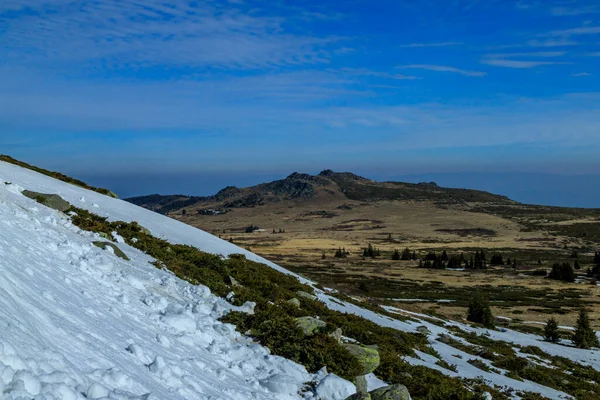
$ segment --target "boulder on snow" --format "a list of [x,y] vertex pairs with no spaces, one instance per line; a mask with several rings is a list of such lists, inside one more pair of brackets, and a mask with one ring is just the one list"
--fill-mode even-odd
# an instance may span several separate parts
[[327,323],[316,318],[308,316],[304,317],[300,317],[295,319],[297,326],[303,331],[304,335],[309,336],[313,335],[320,329],[326,327]]
[[57,194],[47,194],[25,190],[21,193],[27,197],[37,201],[39,203],[56,210],[62,212],[66,212],[72,205]]
[[106,250],[107,247],[111,247],[114,252],[115,255],[127,261],[131,260],[130,259],[122,250],[118,248],[118,246],[113,243],[101,241],[94,241],[93,244],[94,245],[104,250]]
[[407,388],[403,385],[399,384],[383,387],[369,392],[372,400],[411,400],[410,394]]
[[436,340],[442,343],[450,345],[451,344],[453,340],[451,336],[447,334],[443,334],[443,333],[439,335]]
[[317,297],[309,293],[302,291],[297,291],[296,294],[298,297],[307,299],[312,300],[317,300]]
[[103,232],[98,232],[98,235],[103,238],[107,240],[111,240],[111,238],[107,233]]
[[372,347],[349,343],[347,343],[342,345],[353,355],[358,359],[363,368],[362,375],[368,374],[372,372],[379,366],[380,362],[380,356],[378,350]]
[[417,332],[426,336],[430,335],[431,333],[431,332],[426,326],[422,325],[420,327],[419,325],[416,329]]

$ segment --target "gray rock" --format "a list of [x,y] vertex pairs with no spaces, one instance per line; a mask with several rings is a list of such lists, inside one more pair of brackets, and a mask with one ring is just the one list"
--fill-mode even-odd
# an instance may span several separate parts
[[427,327],[422,325],[422,326],[417,327],[416,330],[417,332],[427,336],[431,334],[431,332]]
[[115,255],[127,261],[129,261],[130,260],[128,256],[116,245],[114,243],[98,241],[96,241],[92,244],[102,249],[106,250],[107,247],[111,247],[113,250]]
[[339,343],[341,343],[342,339],[342,329],[338,327],[335,331],[332,332],[328,335],[331,337]]
[[112,240],[112,239],[107,233],[103,232],[98,232],[98,235],[103,238],[107,240]]
[[295,319],[298,326],[303,332],[306,336],[310,336],[316,333],[320,329],[326,326],[326,322],[325,322],[313,317],[308,316],[306,317],[300,317]]
[[346,400],[372,400],[371,395],[368,393],[367,393],[358,392],[354,394],[345,399]]
[[302,291],[297,291],[296,294],[298,297],[313,300],[317,300],[317,297],[306,292]]
[[231,276],[228,276],[228,280],[230,285],[234,287],[238,287],[242,286],[236,279]]
[[355,377],[353,383],[354,383],[356,387],[357,393],[368,393],[368,389],[366,377],[365,375],[362,375]]
[[448,344],[452,343],[452,337],[446,334],[440,334],[437,339],[437,341],[442,342],[440,343]]
[[400,384],[395,384],[397,385],[393,385],[377,389],[370,392],[371,398],[373,400],[411,400],[410,394],[408,390],[405,386]]
[[47,194],[25,190],[21,193],[27,197],[37,201],[39,203],[56,210],[62,212],[66,212],[72,205],[57,194]]
[[300,302],[297,298],[293,298],[289,300],[288,299],[287,303],[296,307],[296,308],[300,308]]
[[365,346],[354,344],[348,343],[343,345],[348,351],[358,359],[361,364],[363,368],[362,375],[368,374],[372,372],[379,366],[380,362],[380,357],[379,353],[377,349]]

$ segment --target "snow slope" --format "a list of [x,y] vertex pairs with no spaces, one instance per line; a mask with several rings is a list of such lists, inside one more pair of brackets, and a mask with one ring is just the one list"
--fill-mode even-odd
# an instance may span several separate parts
[[[0,162],[0,334],[0,390],[16,390],[31,384],[33,391],[52,386],[57,391],[73,391],[74,398],[91,390],[93,398],[109,392],[113,398],[196,399],[295,398],[294,390],[309,380],[321,380],[321,394],[331,393],[348,384],[331,375],[325,380],[323,373],[312,377],[301,367],[289,361],[268,355],[266,350],[235,333],[234,329],[215,320],[232,305],[211,295],[207,289],[194,287],[148,264],[149,257],[132,248],[119,244],[132,260],[127,262],[90,245],[93,235],[79,230],[60,215],[19,194],[19,187],[39,192],[57,193],[74,205],[113,220],[137,221],[154,235],[174,243],[192,245],[204,251],[225,255],[239,253],[287,274],[296,275],[263,258],[200,230],[126,202],[70,185],[11,164]],[[471,378],[482,377],[491,384],[541,394],[552,399],[571,398],[567,394],[529,381],[518,381],[497,373],[483,371],[466,362],[474,358],[488,364],[488,360],[468,354],[435,340],[440,333],[464,341],[446,329],[420,319],[423,315],[411,314],[413,321],[399,321],[336,299],[317,289],[317,296],[332,309],[359,315],[380,325],[410,332],[421,326],[428,327],[430,344],[446,362],[456,365],[458,373],[436,366],[437,358],[422,353],[416,358],[405,358],[408,362],[439,370],[447,375]],[[545,342],[537,336],[508,330],[504,332],[476,328],[455,322],[445,322],[469,332],[486,333],[492,338],[522,345],[536,345],[549,354],[559,355],[600,370],[600,352],[578,349]],[[12,373],[24,369],[25,379]],[[390,307],[389,312],[408,313]],[[303,283],[313,283],[298,277]],[[12,185],[1,185],[8,180]]]
[[[255,259],[259,258],[205,233],[122,201],[103,196],[0,161],[0,398],[5,399],[188,399],[286,399],[299,398],[298,392],[307,381],[316,380],[322,393],[342,392],[331,399],[344,398],[355,391],[353,385],[333,375],[309,375],[303,367],[283,358],[270,355],[268,350],[236,332],[233,326],[216,321],[232,306],[224,300],[213,296],[206,287],[191,285],[151,265],[152,258],[122,243],[118,245],[132,260],[126,261],[90,244],[99,237],[73,226],[66,216],[36,203],[20,194],[22,188],[43,192],[58,193],[72,203],[113,219],[136,220],[155,234],[179,243],[193,244],[207,251],[224,253],[243,252]],[[304,398],[314,398],[313,392],[307,392]]]

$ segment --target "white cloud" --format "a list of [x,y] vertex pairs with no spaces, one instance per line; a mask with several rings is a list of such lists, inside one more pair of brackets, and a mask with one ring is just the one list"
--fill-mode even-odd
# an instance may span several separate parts
[[583,35],[591,35],[600,34],[600,27],[589,27],[580,27],[562,30],[557,30],[546,33],[539,36],[564,37]]
[[416,43],[406,44],[400,45],[400,47],[405,48],[411,48],[430,47],[442,47],[457,46],[465,44],[461,42],[440,42],[438,43]]
[[575,41],[562,38],[557,39],[543,40],[530,40],[526,42],[526,45],[532,47],[558,47],[575,46],[580,44]]
[[343,68],[338,70],[329,69],[328,71],[340,73],[344,75],[355,76],[368,76],[384,78],[396,80],[415,80],[422,79],[421,77],[399,74],[393,74],[379,71],[371,70],[364,68]]
[[[323,63],[330,59],[330,46],[338,40],[286,32],[286,21],[255,9],[221,8],[213,3],[191,3],[181,0],[166,5],[160,0],[149,0],[140,3],[111,0],[78,3],[62,0],[41,0],[20,2],[10,1],[0,6],[0,24],[8,26],[0,41],[0,57],[8,61],[18,59],[20,64],[37,65],[41,63],[63,70],[75,63],[102,63],[104,68],[163,66],[186,67],[267,68],[275,66]],[[2,11],[18,9],[26,7],[35,10],[13,18],[4,17]]]
[[582,72],[580,73],[576,73],[572,74],[572,76],[577,77],[583,77],[592,76],[592,74],[587,72]]
[[[486,54],[480,62],[483,64],[500,67],[523,69],[527,69],[545,65],[570,64],[570,62],[556,61],[540,61],[539,58],[551,58],[560,57],[566,55],[567,53],[563,51],[549,51],[545,52],[536,52],[514,53]],[[515,58],[529,58],[529,60],[515,60]],[[531,60],[532,57],[535,60]]]
[[440,72],[446,72],[455,73],[467,76],[476,77],[482,77],[487,75],[487,73],[479,71],[473,71],[465,70],[449,66],[436,65],[426,64],[413,64],[409,65],[405,65],[399,66],[396,68],[407,69],[421,69]]
[[588,14],[593,14],[600,13],[600,8],[597,6],[586,6],[582,7],[553,7],[550,12],[555,16],[574,16]]

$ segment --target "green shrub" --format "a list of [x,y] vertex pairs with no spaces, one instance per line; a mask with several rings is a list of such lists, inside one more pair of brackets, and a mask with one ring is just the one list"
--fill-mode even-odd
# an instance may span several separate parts
[[26,169],[32,170],[42,174],[86,189],[95,191],[102,194],[115,198],[118,198],[114,193],[107,189],[102,188],[98,188],[88,185],[81,181],[65,175],[61,173],[50,171],[37,167],[31,165],[21,161],[15,159],[9,156],[5,155],[0,155],[0,161],[2,161],[16,165]]

